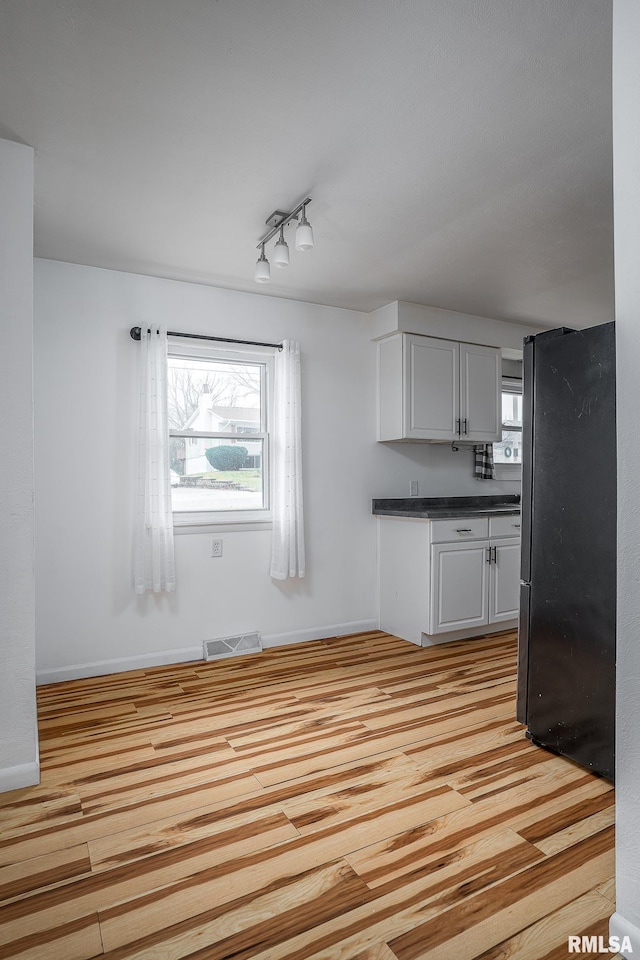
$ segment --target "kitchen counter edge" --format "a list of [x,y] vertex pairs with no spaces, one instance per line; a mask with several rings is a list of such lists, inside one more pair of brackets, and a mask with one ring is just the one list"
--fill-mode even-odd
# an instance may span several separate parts
[[399,517],[419,519],[451,519],[469,517],[520,515],[520,503],[517,495],[506,497],[498,497],[420,498],[372,499],[372,514],[378,516]]

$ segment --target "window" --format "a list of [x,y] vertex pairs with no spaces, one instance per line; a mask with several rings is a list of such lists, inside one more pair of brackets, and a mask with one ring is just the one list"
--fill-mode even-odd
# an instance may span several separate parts
[[209,523],[269,520],[269,422],[268,396],[273,358],[269,355],[229,351],[209,346],[187,346],[170,342],[168,359],[168,405],[172,506],[175,526]]
[[502,440],[498,443],[494,443],[493,448],[494,461],[496,468],[496,475],[498,479],[519,479],[521,471],[522,457],[522,381],[516,378],[502,377]]

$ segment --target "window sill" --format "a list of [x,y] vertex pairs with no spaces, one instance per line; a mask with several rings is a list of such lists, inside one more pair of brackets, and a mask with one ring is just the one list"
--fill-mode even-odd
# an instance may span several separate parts
[[242,515],[226,513],[213,514],[208,512],[196,513],[174,513],[173,520],[174,535],[201,533],[209,533],[213,530],[220,532],[227,532],[253,530],[259,531],[270,530],[272,523],[272,517],[269,511],[243,511]]
[[495,480],[502,480],[521,481],[522,469],[520,464],[495,464]]

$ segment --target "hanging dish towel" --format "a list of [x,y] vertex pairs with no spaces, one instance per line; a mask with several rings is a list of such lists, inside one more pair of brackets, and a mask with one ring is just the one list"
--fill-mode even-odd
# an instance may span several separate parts
[[474,446],[474,458],[475,462],[474,471],[475,478],[480,480],[495,479],[495,471],[493,457],[493,444],[483,444]]

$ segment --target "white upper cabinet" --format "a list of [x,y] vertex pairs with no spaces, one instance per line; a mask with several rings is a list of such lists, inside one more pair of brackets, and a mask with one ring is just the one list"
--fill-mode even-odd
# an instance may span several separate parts
[[461,427],[460,434],[462,438],[482,442],[500,441],[502,437],[501,414],[501,356],[499,348],[459,343],[460,367],[460,409]]
[[459,348],[456,342],[422,337],[415,335],[406,335],[403,339],[403,382],[405,386],[403,393],[403,419],[406,430],[405,437],[419,439],[447,439],[455,434],[459,389]]
[[396,440],[449,441],[464,439],[480,442],[501,440],[500,400],[501,358],[499,349],[410,334],[399,333],[378,342],[378,439],[382,441]]

